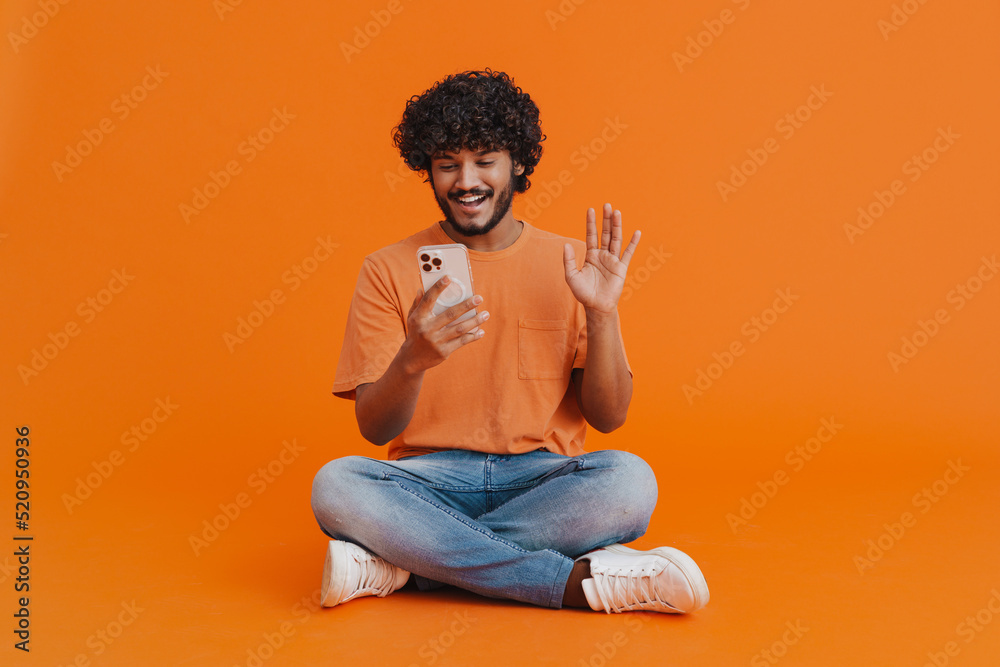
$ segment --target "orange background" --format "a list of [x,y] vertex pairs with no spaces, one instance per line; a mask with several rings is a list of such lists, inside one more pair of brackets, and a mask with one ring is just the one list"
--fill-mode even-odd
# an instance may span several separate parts
[[[783,665],[925,664],[993,665],[1000,655],[1000,620],[987,605],[1000,587],[998,417],[1000,280],[988,280],[961,309],[947,295],[998,253],[998,7],[994,2],[904,3],[914,14],[887,35],[878,27],[904,8],[891,2],[511,2],[496,6],[451,2],[244,2],[221,12],[221,2],[95,3],[3,2],[0,56],[0,261],[3,267],[3,465],[0,592],[3,664],[311,665],[351,659],[389,665],[770,664],[760,651],[773,649]],[[360,600],[330,611],[314,607],[325,541],[308,507],[312,476],[329,459],[350,454],[385,455],[360,438],[351,404],[330,395],[348,305],[362,256],[430,224],[440,216],[427,184],[402,167],[389,138],[407,100],[447,74],[487,66],[508,72],[538,103],[547,140],[529,191],[515,200],[515,215],[554,232],[583,239],[586,208],[610,201],[642,236],[619,313],[636,387],[627,425],[608,436],[590,431],[588,449],[627,448],[647,459],[658,473],[661,496],[643,547],[670,544],[692,554],[708,578],[713,600],[689,617],[541,609],[450,591]],[[14,650],[15,535],[31,535],[31,654]],[[25,533],[14,529],[15,426],[31,427],[31,521]],[[770,138],[777,149],[725,202],[716,185]],[[898,178],[906,189],[853,243],[844,229]],[[250,337],[230,350],[224,336],[276,289],[283,299]],[[682,390],[737,340],[746,350],[693,401]],[[894,369],[888,358],[942,308],[947,318],[912,359]],[[239,170],[189,223],[179,210],[233,160]],[[785,456],[817,433],[824,417],[843,427],[799,470]],[[783,288],[799,299],[752,343],[743,325],[764,313]],[[905,168],[948,127],[958,137],[915,182]],[[814,85],[831,93],[789,137],[775,123],[807,103]],[[240,498],[240,515],[196,553],[189,540]],[[114,126],[68,174],[52,167],[100,127]],[[275,108],[292,115],[253,157],[241,145],[271,123]],[[319,237],[338,247],[302,281],[289,276],[317,247]],[[64,501],[89,474],[111,465],[110,475],[69,511]],[[20,373],[54,338],[65,343],[35,376]],[[888,550],[861,572],[856,562],[881,535]],[[706,47],[679,70],[674,57],[700,35]],[[726,521],[751,497],[761,505],[744,526]],[[885,531],[908,510],[916,520],[898,540]],[[131,451],[121,436],[146,424],[146,439]],[[122,269],[133,278],[117,293],[102,292]],[[178,406],[159,423],[158,398]],[[969,469],[943,483],[951,460]],[[979,628],[970,635],[959,625],[979,613]],[[106,300],[99,313],[79,306],[90,298]],[[273,464],[292,440],[303,450]],[[913,499],[927,486],[935,501]]]

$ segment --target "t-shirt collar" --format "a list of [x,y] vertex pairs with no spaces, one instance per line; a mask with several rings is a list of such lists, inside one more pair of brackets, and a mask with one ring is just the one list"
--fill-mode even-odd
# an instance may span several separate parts
[[[468,254],[471,261],[495,261],[503,259],[512,255],[517,252],[527,243],[534,228],[527,221],[521,221],[523,225],[522,231],[516,240],[509,246],[501,250],[491,252],[468,249]],[[434,223],[431,228],[433,234],[440,244],[450,244],[455,242],[444,230],[440,221]]]

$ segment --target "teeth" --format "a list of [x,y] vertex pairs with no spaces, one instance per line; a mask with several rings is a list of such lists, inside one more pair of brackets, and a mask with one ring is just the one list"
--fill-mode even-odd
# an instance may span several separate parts
[[464,203],[473,203],[480,200],[485,198],[485,195],[479,195],[477,196],[472,196],[462,197],[458,200]]

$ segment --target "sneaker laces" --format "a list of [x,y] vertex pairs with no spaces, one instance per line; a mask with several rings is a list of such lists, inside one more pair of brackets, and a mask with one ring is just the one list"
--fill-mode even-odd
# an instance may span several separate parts
[[353,558],[358,564],[360,572],[356,593],[346,599],[350,599],[362,593],[369,593],[374,591],[377,596],[384,597],[392,593],[396,577],[395,568],[383,559],[370,555],[366,557],[355,554]]
[[[599,585],[598,590],[606,606],[616,613],[638,609],[654,609],[663,605],[676,608],[660,596],[660,590],[656,583],[658,574],[664,569],[654,566],[647,567],[633,567],[612,572],[592,573],[592,576]],[[673,593],[673,584],[667,594]]]

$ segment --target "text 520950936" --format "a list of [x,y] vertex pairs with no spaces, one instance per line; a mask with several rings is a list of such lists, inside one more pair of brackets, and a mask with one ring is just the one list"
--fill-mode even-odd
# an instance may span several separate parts
[[14,633],[17,640],[14,645],[18,650],[29,651],[30,631],[29,593],[30,589],[30,542],[33,538],[28,534],[30,515],[30,430],[28,426],[23,426],[16,429],[17,436],[15,442],[15,527],[24,534],[14,534],[14,553],[17,565],[17,575],[14,581],[14,589],[17,595]]

